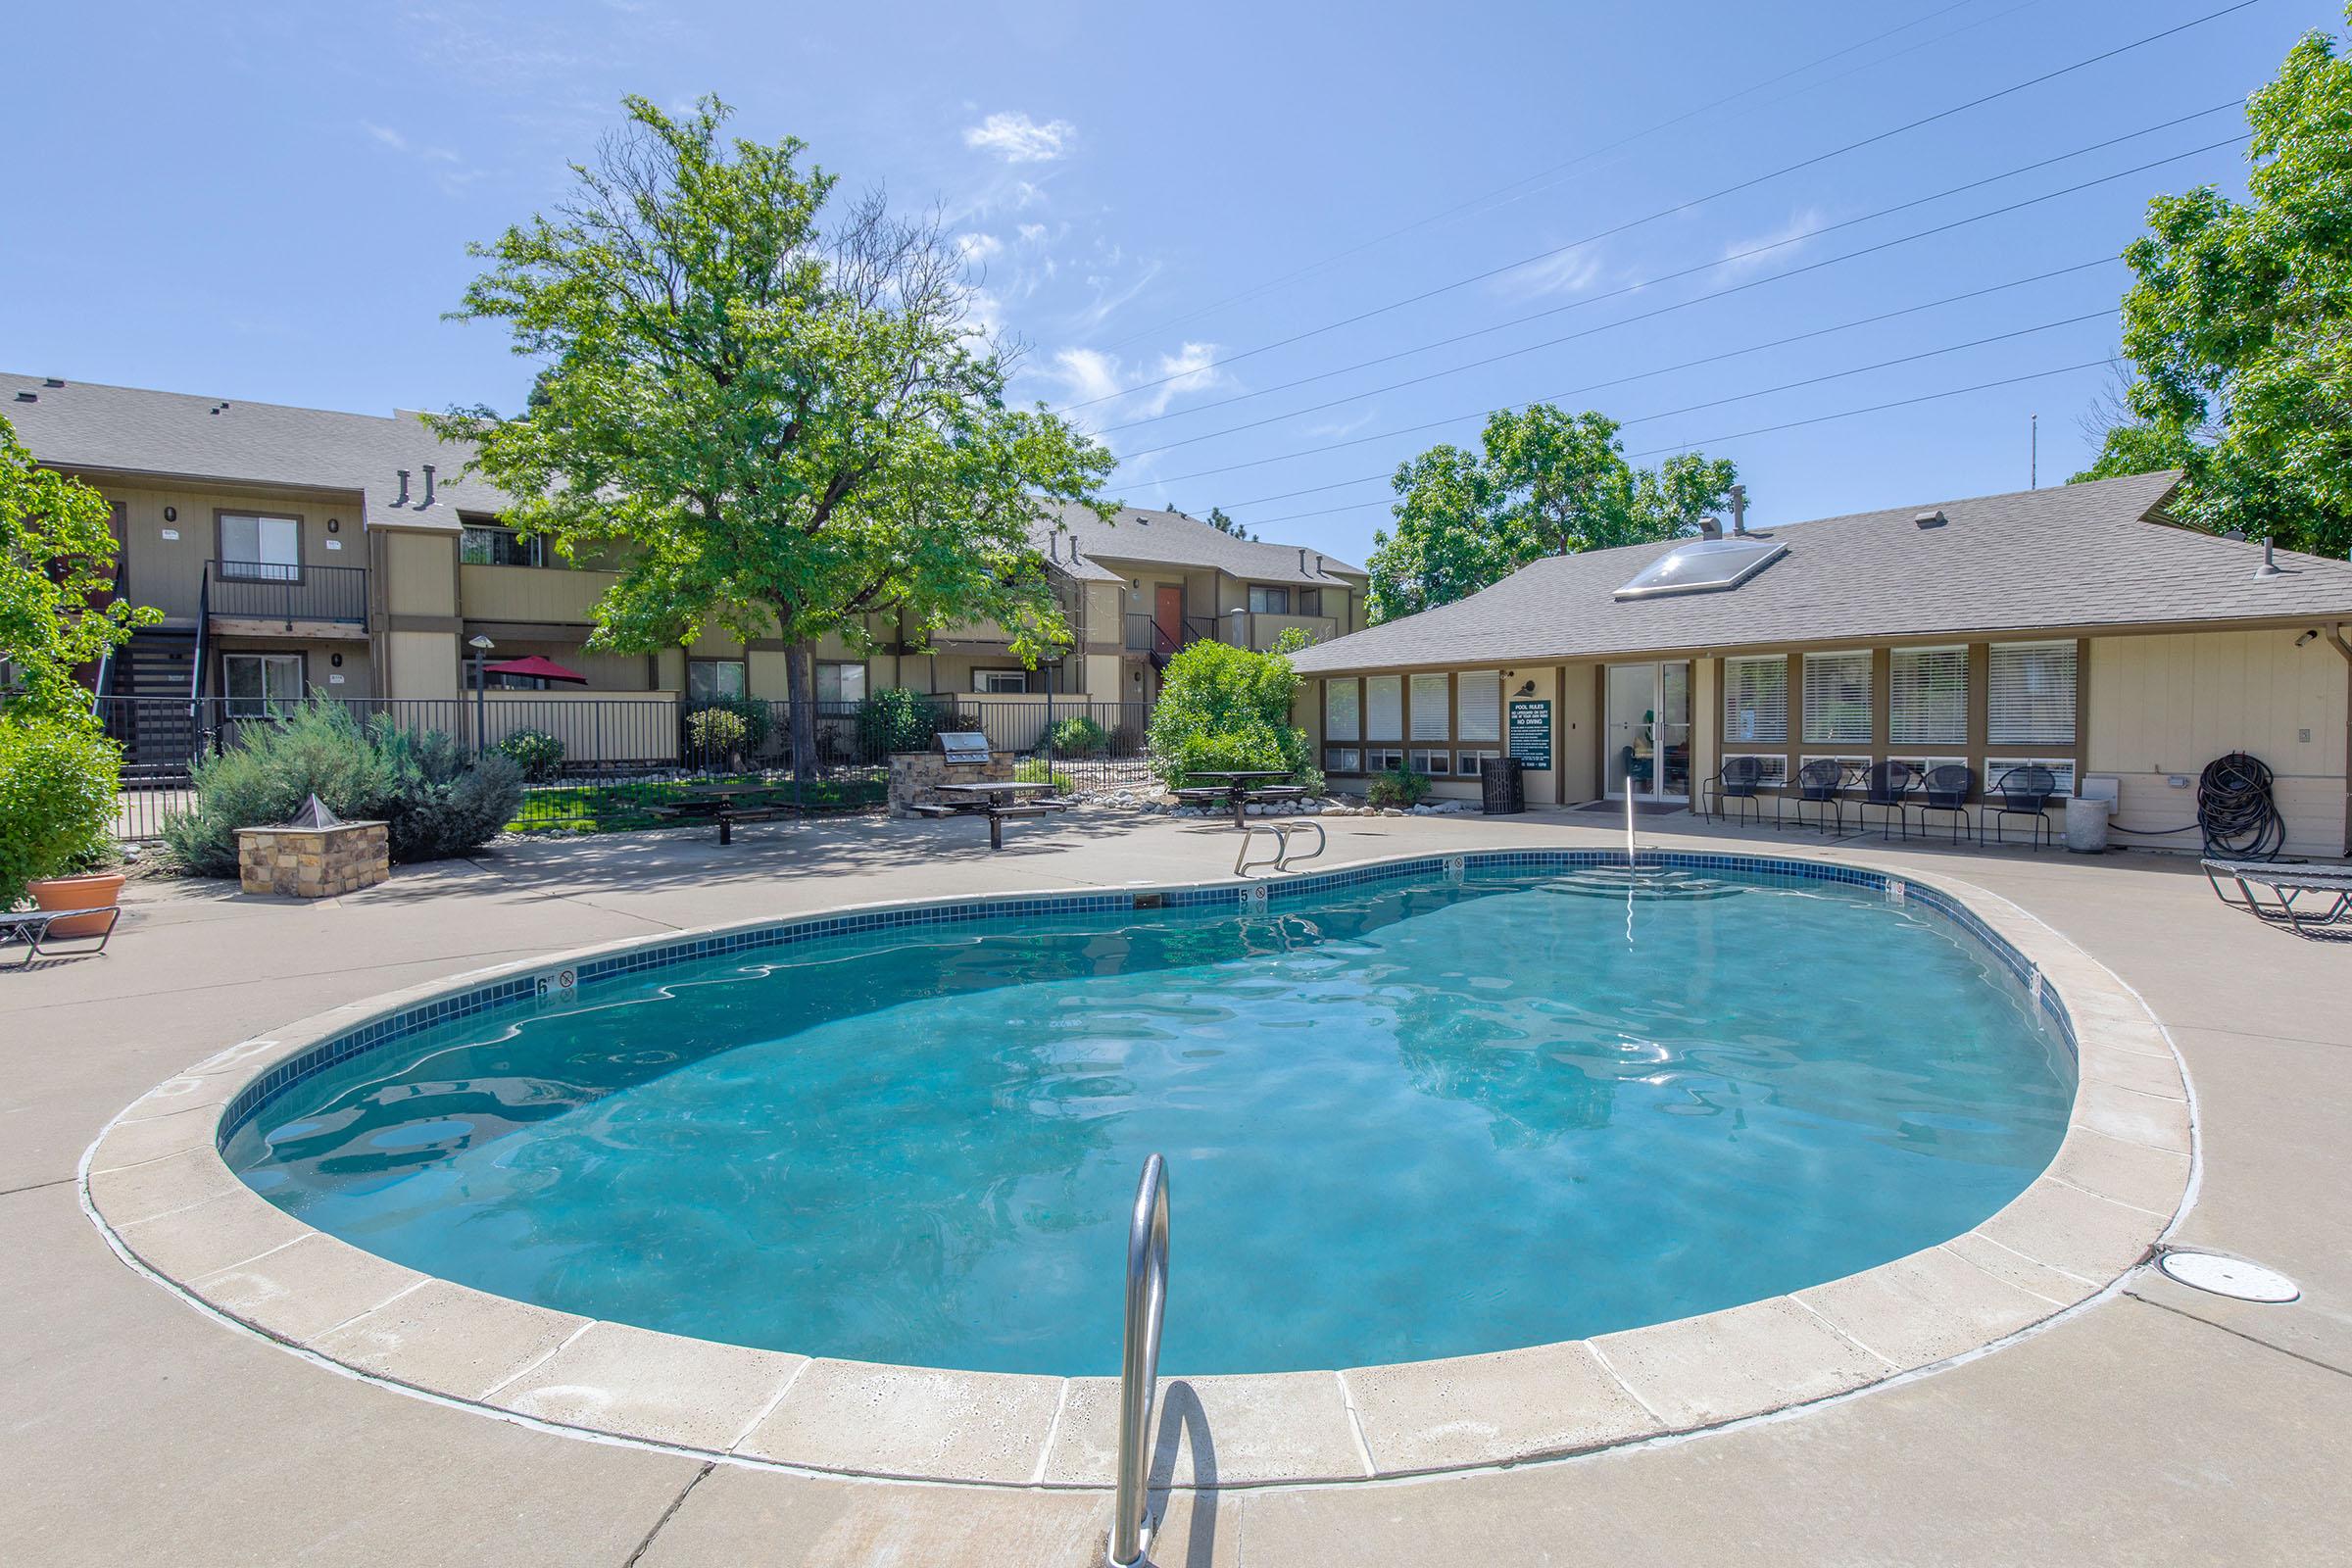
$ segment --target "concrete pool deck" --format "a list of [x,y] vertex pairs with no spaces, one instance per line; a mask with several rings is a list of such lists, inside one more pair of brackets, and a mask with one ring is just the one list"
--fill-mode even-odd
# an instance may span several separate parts
[[[469,968],[678,928],[893,898],[1201,880],[1231,862],[1222,825],[1089,814],[1017,833],[1001,856],[947,828],[864,822],[746,829],[726,851],[702,832],[518,846],[478,863],[423,868],[326,906],[244,899],[208,884],[141,884],[110,956],[46,964],[0,983],[10,1133],[0,1148],[0,1244],[18,1263],[6,1305],[11,1490],[0,1507],[12,1551],[42,1562],[330,1560],[1084,1562],[1098,1558],[1109,1509],[1103,1494],[860,1482],[756,1470],[563,1436],[368,1386],[201,1316],[121,1264],[77,1209],[74,1161],[119,1109],[197,1057],[298,1017]],[[2341,1135],[2352,1115],[2352,950],[2298,940],[2219,906],[2191,862],[2132,855],[2092,860],[1788,833],[1720,834],[1677,816],[1644,821],[1644,844],[1830,858],[1975,883],[2037,914],[2143,994],[2180,1045],[2199,1102],[2204,1187],[2174,1242],[2246,1254],[2295,1276],[2306,1294],[2286,1307],[2244,1306],[2137,1271],[2122,1292],[1991,1355],[1793,1416],[1585,1458],[1415,1482],[1175,1494],[1154,1556],[1161,1563],[1478,1560],[2097,1561],[2324,1558],[2352,1525],[2338,1477],[2352,1468],[2352,1191]],[[1614,845],[1606,818],[1540,813],[1518,818],[1335,818],[1328,863],[1451,849]],[[1193,1447],[1220,1437],[1214,1400],[1170,1396]],[[1229,1467],[1266,1440],[1234,1416]]]

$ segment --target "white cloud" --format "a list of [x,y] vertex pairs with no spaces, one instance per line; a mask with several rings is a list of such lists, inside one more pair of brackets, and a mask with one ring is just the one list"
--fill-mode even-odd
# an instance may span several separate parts
[[1304,427],[1304,433],[1309,436],[1323,438],[1343,438],[1353,434],[1367,427],[1377,416],[1378,408],[1368,408],[1359,416],[1350,419],[1321,421]]
[[431,168],[433,181],[448,195],[459,195],[485,175],[485,170],[470,166],[458,152],[446,147],[416,145],[396,128],[363,121],[360,127],[379,145],[400,156],[414,159]]
[[1057,383],[1064,404],[1088,403],[1113,396],[1128,386],[1148,387],[1112,406],[1078,411],[1073,416],[1082,423],[1121,422],[1134,418],[1152,417],[1165,413],[1177,398],[1231,384],[1231,377],[1214,367],[1219,347],[1212,343],[1185,342],[1177,352],[1130,366],[1117,356],[1092,348],[1061,349],[1038,373]]
[[1801,250],[1803,243],[1828,220],[1820,209],[1810,207],[1792,215],[1787,222],[1768,232],[1743,238],[1726,246],[1722,259],[1735,273],[1755,270]]
[[1581,293],[1599,280],[1604,270],[1601,258],[1590,247],[1578,246],[1531,263],[1504,275],[1496,284],[1499,291],[1519,299]]
[[1152,261],[1125,286],[1115,286],[1107,275],[1098,273],[1086,275],[1085,282],[1095,291],[1095,298],[1090,304],[1073,314],[1069,320],[1072,329],[1083,332],[1099,327],[1142,293],[1155,278],[1162,267],[1159,262]]
[[1021,112],[1000,112],[987,115],[979,124],[965,128],[961,136],[966,147],[991,152],[1011,164],[1049,162],[1062,158],[1076,135],[1075,124],[1058,119],[1040,123]]
[[988,232],[972,231],[957,235],[955,242],[958,253],[967,265],[983,265],[1003,253],[1004,249],[1004,242],[997,236]]
[[368,134],[383,145],[397,151],[406,151],[409,145],[406,137],[393,128],[363,121],[362,126]]
[[1042,242],[1049,232],[1046,223],[1023,223],[1016,226],[1016,231],[1020,240],[1026,244],[1034,245]]

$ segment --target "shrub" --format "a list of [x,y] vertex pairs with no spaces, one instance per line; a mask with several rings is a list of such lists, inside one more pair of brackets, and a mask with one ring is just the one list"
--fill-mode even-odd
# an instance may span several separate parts
[[84,718],[70,719],[11,712],[0,716],[0,911],[25,898],[29,881],[86,869],[103,862],[110,849],[106,832],[114,811],[120,772],[120,752]]
[[931,749],[941,728],[956,728],[952,714],[943,712],[941,705],[926,696],[902,687],[873,692],[859,703],[855,719],[860,756],[877,761],[894,752],[917,752]]
[[1375,807],[1407,808],[1420,803],[1430,792],[1430,781],[1422,774],[1401,767],[1390,769],[1374,776],[1368,783],[1367,800]]
[[770,707],[767,702],[750,697],[710,699],[700,704],[689,720],[690,735],[694,718],[708,712],[720,712],[734,715],[742,724],[741,739],[728,751],[748,757],[757,757],[766,748],[772,727]]
[[1188,775],[1204,770],[1277,770],[1288,774],[1294,782],[1319,794],[1325,781],[1311,760],[1309,737],[1289,721],[1299,680],[1283,652],[1259,653],[1203,640],[1187,646],[1170,659],[1163,673],[1161,695],[1149,722],[1148,745],[1153,770],[1171,788],[1180,786]]
[[1043,759],[1034,759],[1017,763],[1012,776],[1015,782],[1052,784],[1056,795],[1067,795],[1075,792],[1076,786],[1074,776],[1068,772],[1052,768]]
[[715,760],[737,758],[749,750],[749,726],[742,714],[730,706],[711,706],[694,711],[687,720],[686,726],[689,743],[696,759],[706,763]]
[[1054,755],[1072,758],[1090,758],[1099,756],[1108,748],[1110,738],[1108,732],[1090,716],[1074,715],[1052,724],[1048,734],[1048,742]]
[[414,734],[399,729],[387,714],[366,729],[338,704],[303,704],[287,710],[273,722],[244,725],[234,746],[216,757],[200,759],[193,769],[197,808],[166,817],[162,831],[167,853],[181,868],[203,876],[236,875],[236,829],[284,822],[314,794],[341,818],[385,820],[391,859],[405,863],[468,853],[497,833],[519,809],[522,775],[513,760],[495,753],[472,760],[458,742],[440,732]]
[[542,730],[526,728],[514,731],[499,742],[496,750],[515,762],[523,779],[530,783],[545,783],[556,775],[565,756],[565,747],[560,739]]

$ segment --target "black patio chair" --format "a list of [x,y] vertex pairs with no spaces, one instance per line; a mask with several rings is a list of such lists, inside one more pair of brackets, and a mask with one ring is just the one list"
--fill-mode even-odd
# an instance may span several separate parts
[[1805,825],[1803,806],[1810,804],[1825,808],[1818,815],[1823,831],[1829,832],[1833,821],[1838,832],[1842,834],[1842,808],[1846,769],[1840,762],[1817,758],[1800,768],[1792,795],[1784,798],[1787,804],[1794,807],[1798,825]]
[[2001,801],[1993,815],[1995,845],[2005,843],[2001,823],[2009,816],[2029,816],[2035,824],[2033,845],[2037,850],[2051,838],[2051,827],[2046,813],[2048,805],[2057,792],[2057,776],[2049,769],[2035,763],[2008,768],[1993,785],[1993,792]]
[[1724,806],[1727,801],[1740,803],[1739,814],[1741,821],[1760,820],[1761,804],[1758,798],[1764,774],[1763,760],[1750,756],[1728,758],[1716,777],[1704,785],[1702,793],[1706,799],[1708,815],[1720,820],[1724,815]]
[[1864,790],[1857,807],[1857,814],[1866,828],[1867,822],[1865,808],[1874,805],[1883,808],[1883,838],[1890,837],[1894,823],[1900,822],[1907,840],[1907,809],[1911,793],[1920,782],[1920,771],[1907,762],[1884,760],[1869,767],[1864,776]]
[[1936,811],[1953,815],[1952,842],[1959,843],[1969,824],[1969,800],[1976,790],[1977,776],[1973,768],[1960,764],[1942,764],[1928,770],[1922,781],[1919,795],[1907,808],[1920,811],[1923,821],[1923,833],[1928,830],[1928,816]]

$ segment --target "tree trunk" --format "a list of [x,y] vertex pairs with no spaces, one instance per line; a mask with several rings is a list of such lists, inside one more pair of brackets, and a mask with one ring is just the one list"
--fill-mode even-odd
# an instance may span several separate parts
[[804,643],[790,646],[786,651],[789,732],[795,779],[806,781],[817,777],[816,721],[813,675],[812,644]]

